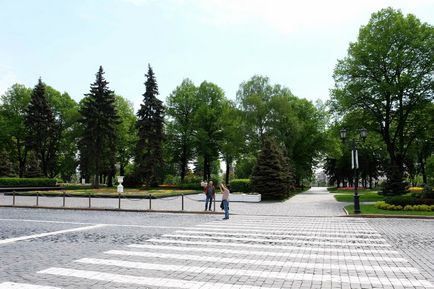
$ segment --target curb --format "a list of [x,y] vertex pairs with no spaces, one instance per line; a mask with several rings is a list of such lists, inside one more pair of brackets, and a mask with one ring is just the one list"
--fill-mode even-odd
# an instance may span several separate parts
[[374,214],[359,214],[361,215],[349,214],[347,212],[347,216],[343,216],[346,217],[365,218],[392,218],[411,219],[430,219],[434,220],[434,216],[410,215],[394,215]]
[[83,211],[97,211],[120,212],[131,212],[154,213],[169,213],[188,214],[192,214],[215,215],[220,215],[224,212],[195,211],[191,211],[169,210],[149,210],[127,209],[105,208],[100,208],[66,207],[53,207],[37,206],[39,207],[31,206],[26,206],[14,205],[16,206],[8,205],[0,205],[0,208],[14,208],[37,209],[47,209],[60,210]]

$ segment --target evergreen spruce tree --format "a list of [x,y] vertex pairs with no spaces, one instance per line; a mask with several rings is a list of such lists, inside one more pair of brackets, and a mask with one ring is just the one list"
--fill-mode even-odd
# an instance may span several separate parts
[[29,149],[34,151],[40,164],[43,175],[47,177],[54,177],[56,173],[57,152],[60,139],[60,125],[57,124],[51,108],[48,103],[46,95],[45,85],[40,78],[32,93],[31,100],[27,109],[25,122],[27,134],[27,144]]
[[99,187],[101,177],[103,172],[108,178],[109,185],[115,174],[116,136],[116,126],[119,122],[119,118],[115,106],[115,97],[114,92],[110,90],[108,86],[109,82],[105,80],[102,66],[101,65],[96,75],[96,81],[91,84],[89,92],[82,101],[80,111],[81,117],[80,121],[82,128],[82,135],[79,141],[80,159],[80,167],[83,175],[91,176],[93,187]]
[[292,181],[292,177],[289,173],[288,165],[282,152],[273,140],[266,138],[264,141],[251,177],[253,191],[262,194],[262,199],[279,200],[286,199],[289,195],[289,187]]
[[164,111],[163,103],[157,98],[158,92],[158,88],[154,73],[150,65],[148,65],[148,73],[144,76],[148,77],[145,83],[146,90],[143,95],[144,97],[143,102],[137,114],[138,118],[136,125],[138,132],[138,138],[135,156],[136,174],[146,186],[155,186],[161,183],[163,166],[163,153],[162,149],[163,135]]

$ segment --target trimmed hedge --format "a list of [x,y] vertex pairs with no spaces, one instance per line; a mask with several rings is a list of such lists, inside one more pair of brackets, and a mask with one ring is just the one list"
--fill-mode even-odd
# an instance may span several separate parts
[[394,196],[392,197],[385,197],[384,199],[385,203],[397,206],[401,206],[404,207],[407,205],[413,206],[416,205],[434,205],[434,199],[418,198],[416,198],[412,196]]
[[52,187],[56,186],[56,179],[52,178],[0,178],[0,187]]
[[236,192],[249,193],[251,192],[250,179],[233,179],[230,183],[231,192]]
[[380,202],[376,202],[375,207],[379,209],[387,210],[400,211],[402,210],[407,211],[428,211],[426,212],[434,211],[434,205],[418,204],[420,205],[404,205],[406,206],[399,205],[389,204],[383,201],[378,201]]
[[195,190],[202,191],[203,189],[200,185],[200,183],[182,183],[177,185],[176,184],[176,188],[186,190]]

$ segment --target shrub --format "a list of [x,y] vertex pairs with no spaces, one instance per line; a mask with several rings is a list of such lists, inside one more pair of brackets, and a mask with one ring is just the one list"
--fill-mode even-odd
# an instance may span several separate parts
[[56,186],[56,179],[52,178],[0,178],[0,186],[7,187],[51,187]]
[[399,205],[395,205],[389,204],[383,201],[380,201],[375,203],[375,207],[379,209],[388,210],[403,210],[403,206]]
[[421,198],[417,198],[410,196],[395,196],[393,197],[386,197],[384,200],[386,203],[394,205],[400,205],[404,207],[407,205],[434,205],[434,199]]
[[180,177],[178,176],[174,176],[169,174],[168,176],[167,174],[164,180],[164,184],[176,184],[180,183]]
[[190,183],[190,184],[195,183],[200,184],[201,181],[203,181],[201,176],[196,175],[192,174],[188,174],[184,177],[184,181],[183,182],[187,184]]
[[422,192],[424,188],[422,187],[411,187],[408,189],[411,193],[416,192],[414,193],[421,192]]
[[179,184],[176,186],[178,189],[189,190],[196,190],[201,191],[204,189],[200,186],[200,182],[198,183],[183,183]]
[[421,198],[428,199],[434,199],[434,192],[432,188],[433,187],[427,186],[429,185],[424,185],[424,187],[421,194]]
[[143,183],[138,175],[134,173],[130,173],[132,174],[129,174],[124,177],[123,184],[124,187],[129,187],[134,188],[141,187]]
[[247,193],[251,192],[250,184],[250,180],[248,179],[233,179],[230,183],[231,191],[234,192],[238,192]]

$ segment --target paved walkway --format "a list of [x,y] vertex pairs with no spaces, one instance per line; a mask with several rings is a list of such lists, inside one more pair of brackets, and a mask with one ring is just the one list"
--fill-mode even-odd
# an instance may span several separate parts
[[[271,202],[251,203],[231,202],[230,207],[231,213],[247,215],[270,215],[293,216],[339,216],[344,214],[343,209],[343,204],[336,202],[333,196],[324,188],[313,187],[308,191],[297,195],[286,201],[282,202]],[[121,199],[121,207],[124,209],[147,210],[151,207],[152,210],[182,210],[182,197],[171,197],[162,199],[153,199],[150,206],[149,200],[143,199]],[[184,196],[184,210],[189,211],[203,211],[204,208],[203,195],[190,195]],[[92,198],[91,203],[91,207],[116,209],[119,205],[119,199],[99,198]],[[61,207],[64,200],[60,197],[39,197],[38,202],[39,206],[56,206]],[[66,207],[80,207],[84,208],[89,207],[89,198],[74,198],[66,198]],[[36,197],[21,197],[16,197],[16,205],[34,206],[36,203]],[[6,196],[0,195],[0,204],[12,205],[12,196]],[[218,202],[215,210],[221,212]]]
[[[298,195],[284,202],[266,202],[259,204],[231,203],[231,218],[227,221],[221,220],[221,216],[188,215],[204,218],[200,223],[169,228],[163,233],[132,240],[123,244],[112,244],[89,254],[82,254],[66,249],[67,261],[47,264],[32,271],[31,277],[22,277],[8,274],[14,278],[0,279],[0,289],[15,288],[42,289],[67,288],[155,288],[252,289],[267,288],[338,289],[362,288],[411,289],[434,288],[433,252],[434,222],[425,220],[403,220],[347,218],[341,218],[343,204],[335,201],[325,188],[313,188],[307,192]],[[81,227],[33,235],[28,237],[20,236],[11,241],[27,244],[27,238],[48,238],[54,234],[70,234],[72,239],[77,238],[77,230],[84,230],[86,240],[94,238],[96,243],[113,234],[112,225],[101,222],[97,223],[80,223]],[[155,204],[179,206],[178,200],[167,199]],[[200,209],[204,203],[189,199],[188,206]],[[101,205],[106,205],[109,200],[116,206],[116,200],[99,199]],[[146,203],[146,199],[137,202],[129,201],[131,206]],[[156,217],[156,214],[137,214],[145,218]],[[103,215],[109,212],[87,212],[92,215]],[[3,240],[3,246],[8,246],[11,240]],[[47,249],[55,245],[46,243]],[[180,218],[189,216],[175,215]]]
[[102,252],[84,256],[77,256],[73,261],[58,265],[54,265],[35,272],[36,279],[32,279],[32,283],[4,281],[0,283],[0,289],[13,288],[45,289],[64,288],[198,288],[206,289],[221,288],[253,289],[266,288],[271,289],[284,288],[323,289],[346,288],[385,288],[396,289],[411,288],[415,289],[434,288],[432,283],[424,277],[419,270],[413,266],[366,221],[362,219],[329,217],[309,217],[243,216],[234,216],[228,221],[216,220],[198,225],[181,228],[171,232],[124,246],[117,246]]

